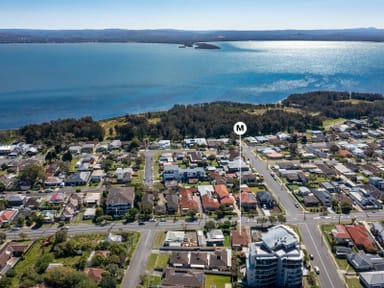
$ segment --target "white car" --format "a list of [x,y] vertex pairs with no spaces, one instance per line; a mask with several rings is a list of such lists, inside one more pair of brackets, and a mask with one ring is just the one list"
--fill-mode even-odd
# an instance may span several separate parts
[[315,269],[316,274],[320,274],[320,270],[318,266],[314,266],[314,271]]

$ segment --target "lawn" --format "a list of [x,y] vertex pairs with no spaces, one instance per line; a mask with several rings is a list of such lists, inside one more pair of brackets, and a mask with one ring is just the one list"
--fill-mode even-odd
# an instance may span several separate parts
[[144,181],[144,171],[142,170],[137,171],[134,175],[133,173],[133,175],[131,183],[134,184],[142,184]]
[[155,287],[159,285],[161,285],[161,277],[157,276],[147,275],[145,275],[143,280],[142,281],[141,285],[137,286],[140,287]]
[[345,277],[346,282],[349,288],[363,288],[363,286],[361,285],[358,277]]
[[205,288],[209,288],[212,286],[210,285],[215,285],[216,288],[224,288],[226,283],[231,283],[231,278],[230,276],[214,275],[206,274],[205,279]]
[[157,261],[158,255],[158,254],[151,253],[151,254],[148,260],[147,264],[146,269],[150,271],[154,269]]
[[168,266],[168,263],[170,258],[170,254],[166,253],[163,253],[158,255],[157,262],[155,267],[159,267],[164,268]]
[[165,240],[166,234],[164,231],[160,231],[155,235],[153,248],[156,249],[157,249],[163,246],[164,240]]
[[225,236],[224,242],[224,246],[230,248],[231,246],[231,244],[230,235],[225,235],[224,238]]
[[166,253],[158,254],[152,253],[149,258],[147,263],[147,267],[146,267],[148,271],[151,271],[158,267],[163,268],[167,267],[170,256],[170,254]]

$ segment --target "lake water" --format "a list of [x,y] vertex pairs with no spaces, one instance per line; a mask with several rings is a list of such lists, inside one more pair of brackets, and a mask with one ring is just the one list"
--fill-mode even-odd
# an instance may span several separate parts
[[0,129],[17,128],[28,123],[38,123],[60,118],[79,117],[90,115],[95,119],[99,119],[139,112],[164,110],[170,108],[175,104],[186,104],[216,101],[220,100],[250,103],[274,103],[294,93],[316,90],[336,90],[384,93],[384,43],[353,42],[263,41],[249,41],[247,42],[217,42],[221,50],[201,50],[190,48],[178,48],[178,45],[160,44],[117,43],[112,44],[98,43],[76,44],[12,44],[0,45]]

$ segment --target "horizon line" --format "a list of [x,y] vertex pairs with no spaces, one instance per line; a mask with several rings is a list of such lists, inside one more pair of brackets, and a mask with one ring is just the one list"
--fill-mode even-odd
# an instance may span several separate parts
[[318,31],[355,30],[384,30],[384,26],[383,28],[373,27],[371,26],[369,27],[332,28],[289,28],[267,29],[208,29],[204,30],[196,29],[189,29],[167,28],[120,28],[116,27],[94,28],[24,28],[0,28],[0,30],[33,30],[56,31],[74,31],[95,30],[93,31],[100,30],[116,30],[139,31],[167,31],[165,30],[174,31],[197,32],[209,32],[232,31],[243,32],[250,31],[248,32],[257,31],[269,32],[276,31]]

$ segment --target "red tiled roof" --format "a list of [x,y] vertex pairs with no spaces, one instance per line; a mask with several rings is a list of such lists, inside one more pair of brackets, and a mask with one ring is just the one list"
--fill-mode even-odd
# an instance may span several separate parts
[[220,198],[220,202],[221,204],[232,205],[234,204],[234,199],[229,196],[221,199]]
[[367,251],[375,251],[376,247],[372,240],[370,238],[368,232],[364,226],[365,225],[346,225],[345,227],[349,234],[350,234],[353,241],[356,246],[362,246]]
[[214,189],[220,200],[221,199],[229,196],[229,193],[226,186],[223,184],[216,184],[218,185],[214,185]]
[[15,210],[4,210],[6,211],[1,211],[0,214],[0,222],[8,222],[16,212]]
[[94,281],[94,282],[98,282],[102,279],[102,275],[105,271],[104,269],[98,268],[86,268],[84,271],[90,279]]
[[219,208],[219,204],[217,200],[209,197],[208,195],[203,195],[201,198],[202,202],[202,205],[204,209],[206,209],[215,210]]
[[231,242],[232,240],[232,246],[235,246],[248,247],[250,240],[247,229],[244,227],[243,227],[241,235],[239,230],[236,230],[232,231]]
[[257,202],[255,198],[251,197],[252,194],[253,196],[252,192],[243,192],[240,194],[241,202],[241,203],[246,204],[256,204]]
[[180,188],[179,191],[180,196],[181,196],[180,202],[180,206],[181,210],[186,209],[198,209],[198,204],[193,198],[193,194],[196,190],[196,188]]
[[64,200],[64,194],[62,193],[57,192],[57,193],[52,194],[52,196],[51,196],[49,201],[51,202],[60,203],[58,202],[63,202]]
[[336,224],[335,226],[335,230],[332,231],[332,234],[335,239],[351,239],[351,237],[347,230],[346,230],[345,226],[340,224]]
[[342,149],[343,150],[339,150],[338,153],[339,154],[345,156],[352,156],[353,155],[350,151]]

